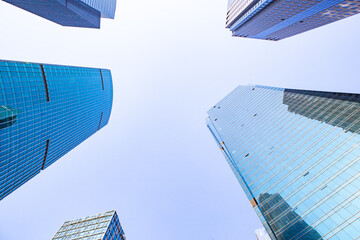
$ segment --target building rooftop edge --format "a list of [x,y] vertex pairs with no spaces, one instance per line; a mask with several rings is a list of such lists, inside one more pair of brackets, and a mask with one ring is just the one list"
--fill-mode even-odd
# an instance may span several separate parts
[[107,70],[111,72],[111,70],[106,68],[89,67],[83,66],[66,65],[60,64],[52,64],[46,63],[32,62],[22,61],[12,60],[8,60],[0,59],[0,62],[8,62],[15,63],[32,64],[46,65],[53,66],[57,66],[72,67],[81,68],[98,69]]

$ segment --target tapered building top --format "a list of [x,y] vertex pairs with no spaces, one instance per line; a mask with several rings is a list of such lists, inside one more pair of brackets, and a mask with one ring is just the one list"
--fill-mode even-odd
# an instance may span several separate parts
[[107,212],[91,216],[70,221],[65,222],[52,239],[53,240],[126,240],[125,234],[122,228],[117,215],[116,210]]
[[92,28],[100,28],[100,18],[109,18],[113,19],[115,15],[116,4],[116,0],[4,0],[4,1],[37,15],[64,26]]
[[309,0],[305,1],[291,0],[229,0],[228,5],[228,9],[226,21],[226,27],[232,31],[233,36],[254,38],[258,39],[275,40],[279,40],[328,24],[356,14],[360,12],[360,1],[356,0]]

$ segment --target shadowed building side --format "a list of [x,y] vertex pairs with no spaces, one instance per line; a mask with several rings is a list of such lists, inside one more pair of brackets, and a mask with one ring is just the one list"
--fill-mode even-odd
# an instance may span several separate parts
[[288,239],[299,240],[321,240],[322,238],[320,234],[314,229],[307,224],[290,206],[278,193],[274,194],[265,193],[259,195],[259,206],[268,223],[270,223],[270,227],[272,231],[276,234],[278,240],[284,240]]
[[306,1],[288,0],[229,0],[229,5],[227,14],[226,27],[230,29],[234,36],[271,40],[275,41],[296,35],[351,16],[360,12],[360,0],[310,0]]
[[[330,92],[326,93],[317,91],[309,91],[289,89],[285,89],[283,99],[283,103],[288,106],[288,111],[297,114],[332,125],[357,134],[360,128],[360,122],[354,122],[354,119],[360,118],[360,113],[356,110],[360,109],[360,94],[338,93]],[[306,109],[311,105],[320,107],[325,104],[331,106],[319,114],[314,115]],[[298,107],[300,102],[303,107]],[[340,111],[344,114],[339,115]],[[354,116],[350,116],[354,113]]]
[[4,1],[51,21],[59,24],[63,26],[81,27],[88,28],[100,28],[100,23],[101,17],[114,18],[116,4],[116,0],[46,0],[4,0]]

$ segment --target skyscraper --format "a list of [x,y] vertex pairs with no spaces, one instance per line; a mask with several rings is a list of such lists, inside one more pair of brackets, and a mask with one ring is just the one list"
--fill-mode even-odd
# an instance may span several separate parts
[[111,71],[104,69],[100,69],[27,63],[4,61],[0,61],[0,200],[2,199],[67,153],[107,124],[110,116],[112,105],[112,84]]
[[208,111],[207,125],[246,194],[250,202],[270,236],[274,240],[316,239],[351,240],[360,238],[360,194],[359,190],[360,180],[360,94],[352,94],[286,89],[281,88],[258,86],[240,86]]
[[106,240],[126,240],[125,234],[122,228],[117,215],[116,211],[110,211],[108,212],[74,220],[65,222],[59,230],[51,240],[70,240],[74,239],[83,240],[87,239]]
[[4,1],[51,21],[59,24],[63,26],[81,27],[90,28],[100,28],[100,22],[101,18],[114,18],[116,5],[116,0],[4,0]]
[[305,1],[291,0],[229,0],[228,5],[228,9],[226,23],[226,27],[232,31],[233,36],[254,38],[258,39],[275,40],[279,40],[328,24],[356,14],[360,12],[360,1],[356,0],[309,0]]

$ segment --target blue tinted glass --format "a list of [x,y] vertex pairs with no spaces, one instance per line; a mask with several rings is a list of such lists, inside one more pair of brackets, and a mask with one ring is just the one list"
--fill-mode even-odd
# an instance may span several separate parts
[[360,180],[360,95],[284,89],[260,86],[250,86],[248,87],[239,87],[215,106],[209,110],[208,126],[259,217],[272,238],[280,240],[299,239],[357,239],[360,235],[360,195],[358,191]]
[[100,18],[103,17],[110,18],[114,18],[116,6],[116,0],[46,0],[48,1],[40,0],[4,0],[4,1],[28,11],[42,17],[59,24],[65,26],[81,27],[94,28],[100,28]]
[[24,183],[54,162],[107,124],[110,116],[112,104],[112,82],[110,70],[86,68],[0,61],[0,184],[0,199],[2,199]]
[[233,32],[233,36],[256,38],[257,39],[278,40],[292,36],[336,21],[356,14],[360,12],[360,1],[328,0],[309,0],[305,1],[291,0],[233,0],[229,2],[226,26]]

